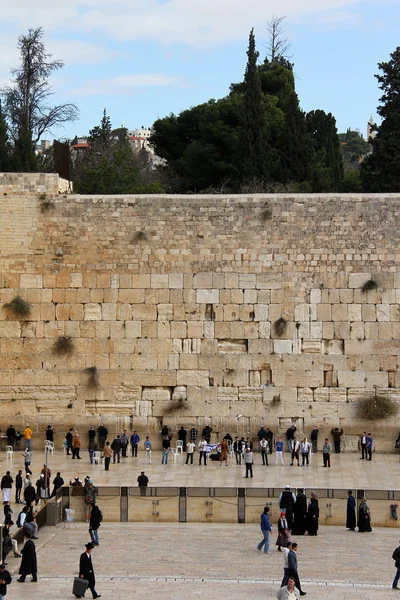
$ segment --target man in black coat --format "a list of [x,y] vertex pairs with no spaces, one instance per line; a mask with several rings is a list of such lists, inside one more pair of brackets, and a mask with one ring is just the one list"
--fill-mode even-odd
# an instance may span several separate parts
[[95,586],[95,576],[92,562],[91,553],[94,547],[93,543],[90,542],[85,545],[86,551],[80,555],[79,573],[79,577],[88,580],[89,583],[88,586],[92,593],[93,598],[98,598],[102,595],[96,593]]
[[3,563],[1,564],[0,565],[0,598],[6,598],[7,590],[7,585],[11,584],[12,580],[10,573],[6,570],[5,566],[7,566]]
[[13,450],[14,448],[16,435],[16,431],[12,424],[10,425],[7,430],[6,433],[8,445],[12,446]]
[[117,458],[118,463],[120,463],[121,443],[120,435],[118,434],[114,439],[111,445],[111,449],[113,450],[113,464],[115,464]]
[[103,451],[105,445],[106,439],[107,441],[108,429],[102,424],[97,428],[99,448],[101,452],[102,451]]
[[64,480],[61,476],[61,472],[57,472],[57,474],[55,478],[53,480],[53,490],[51,496],[51,497],[55,497],[56,495],[57,490],[63,486],[64,484]]
[[73,432],[73,428],[70,428],[66,435],[67,449],[67,455],[70,455],[72,452],[72,448]]
[[21,552],[22,556],[22,559],[19,571],[20,577],[16,580],[19,582],[25,582],[25,579],[28,574],[32,574],[32,582],[37,582],[37,565],[36,550],[34,542],[30,539],[31,535],[26,531],[24,531],[24,536],[26,540]]
[[138,485],[140,489],[140,495],[145,497],[146,493],[146,487],[148,486],[149,480],[144,471],[142,471],[140,475],[139,475],[137,479]]
[[34,487],[33,486],[31,481],[29,479],[29,482],[27,486],[24,491],[24,495],[25,503],[30,507],[36,500],[36,492]]

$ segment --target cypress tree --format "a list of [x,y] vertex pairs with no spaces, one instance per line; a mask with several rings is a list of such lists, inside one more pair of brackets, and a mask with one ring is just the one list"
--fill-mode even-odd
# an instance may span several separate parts
[[5,172],[9,171],[11,166],[10,155],[10,147],[8,135],[8,129],[4,113],[0,101],[0,172]]
[[259,54],[256,50],[254,30],[252,28],[249,38],[249,44],[247,53],[248,59],[244,79],[244,85],[243,108],[241,121],[240,150],[240,158],[239,163],[242,183],[257,180],[262,181],[268,177],[268,132],[261,85],[260,74],[257,64]]
[[376,137],[370,140],[372,147],[372,154],[364,159],[361,172],[364,190],[371,192],[400,192],[400,186],[400,57],[400,46],[390,56],[390,61],[378,65],[382,73],[375,76],[379,83],[379,87],[383,92],[377,112],[382,118],[382,123],[377,129]]

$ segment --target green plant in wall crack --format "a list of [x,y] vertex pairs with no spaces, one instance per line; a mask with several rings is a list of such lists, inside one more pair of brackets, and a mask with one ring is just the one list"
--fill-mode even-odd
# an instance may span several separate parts
[[132,239],[132,242],[130,242],[134,244],[136,243],[143,242],[147,240],[147,236],[145,232],[141,231],[137,231],[139,232],[136,232]]
[[53,352],[60,356],[71,355],[74,350],[74,344],[70,336],[61,336],[56,339],[53,346]]
[[88,376],[87,386],[90,388],[97,388],[100,386],[99,373],[97,367],[93,366],[91,367],[85,368],[84,371],[89,377]]
[[69,402],[67,406],[68,409],[72,409],[73,407],[73,403],[71,402]]
[[375,391],[370,397],[365,399],[360,402],[357,408],[357,416],[359,419],[372,421],[385,419],[396,414],[398,409],[397,404],[389,398],[378,395]]
[[5,309],[16,317],[27,317],[31,313],[32,305],[25,300],[23,300],[19,295],[14,298],[8,303],[3,304],[4,309]]
[[362,293],[364,294],[370,291],[378,289],[378,282],[372,279],[370,279],[364,283],[361,289]]
[[287,321],[282,317],[279,318],[279,319],[274,322],[274,330],[277,337],[281,337],[285,334],[287,327]]

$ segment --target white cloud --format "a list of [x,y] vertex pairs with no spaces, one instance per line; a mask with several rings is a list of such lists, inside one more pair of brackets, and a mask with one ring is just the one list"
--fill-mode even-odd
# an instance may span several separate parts
[[119,53],[104,46],[99,45],[80,40],[73,40],[49,39],[46,43],[46,49],[57,59],[63,60],[67,66],[74,64],[93,64],[102,63],[108,60],[118,57]]
[[172,85],[181,86],[187,84],[187,80],[181,77],[158,73],[153,74],[136,74],[122,75],[110,78],[87,81],[80,87],[69,91],[70,95],[78,96],[101,95],[115,95],[132,93],[142,88],[159,87],[163,87]]
[[274,14],[288,14],[292,16],[330,12],[341,9],[348,9],[369,0],[297,0],[169,0],[161,2],[157,0],[71,0],[67,3],[49,0],[15,0],[3,6],[1,20],[16,23],[20,27],[42,26],[46,29],[74,30],[89,35],[96,31],[121,41],[146,40],[164,44],[177,43],[196,46],[225,43],[243,38],[252,26],[263,27],[268,19]]

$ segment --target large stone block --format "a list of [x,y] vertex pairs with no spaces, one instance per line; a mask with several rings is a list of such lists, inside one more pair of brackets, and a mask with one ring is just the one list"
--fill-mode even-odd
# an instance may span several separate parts
[[219,302],[219,290],[217,289],[197,289],[196,301],[197,303],[214,304],[218,304]]
[[338,383],[339,387],[355,388],[359,388],[366,387],[366,375],[365,371],[344,371],[338,370]]
[[349,288],[362,288],[366,281],[368,281],[372,278],[371,272],[366,272],[364,273],[350,273],[349,278]]

